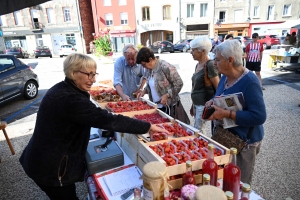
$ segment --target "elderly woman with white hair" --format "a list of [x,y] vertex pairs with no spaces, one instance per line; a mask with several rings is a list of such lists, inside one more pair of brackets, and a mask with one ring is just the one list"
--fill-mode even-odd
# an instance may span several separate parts
[[219,82],[219,78],[218,73],[216,69],[212,60],[210,60],[208,55],[212,47],[211,40],[206,36],[201,36],[191,41],[190,45],[191,47],[191,53],[194,60],[198,61],[196,66],[195,71],[192,77],[192,85],[191,98],[193,103],[190,110],[190,114],[195,117],[194,127],[200,130],[202,134],[206,134],[206,128],[205,123],[206,121],[202,119],[202,115],[204,108],[205,103],[213,97]]
[[76,53],[68,56],[63,63],[64,67],[65,79],[48,90],[43,99],[39,108],[34,132],[27,146],[20,157],[20,162],[25,172],[46,194],[51,199],[77,199],[76,192],[75,182],[83,181],[84,175],[86,171],[85,155],[89,141],[91,127],[100,128],[112,131],[117,131],[136,134],[143,134],[149,131],[150,133],[166,131],[150,123],[141,121],[120,115],[114,115],[101,108],[95,106],[90,100],[89,92],[98,74],[96,72],[97,66],[95,61],[87,55]]
[[[256,156],[259,152],[264,133],[263,124],[266,119],[266,110],[260,83],[257,77],[242,65],[242,60],[243,52],[238,40],[229,40],[217,46],[214,50],[216,54],[215,63],[217,69],[219,73],[223,74],[219,84],[215,95],[217,96],[231,94],[241,92],[243,93],[245,104],[242,111],[232,111],[221,108],[215,105],[211,106],[215,108],[215,111],[208,120],[214,120],[215,129],[220,127],[222,124],[220,120],[227,118],[234,120],[238,126],[230,128],[231,132],[237,135],[247,143],[246,147],[237,155],[237,164],[241,170],[241,180],[242,182],[251,184]],[[212,104],[212,100],[205,104],[208,105]],[[251,131],[251,137],[248,136]]]

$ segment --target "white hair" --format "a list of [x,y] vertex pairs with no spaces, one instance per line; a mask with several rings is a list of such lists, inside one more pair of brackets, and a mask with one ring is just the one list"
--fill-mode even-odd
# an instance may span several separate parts
[[236,67],[242,65],[242,61],[243,51],[239,41],[237,40],[227,40],[219,45],[218,45],[214,48],[214,52],[217,53],[217,52],[219,53],[227,60],[230,58],[228,57],[233,57],[234,59],[234,64],[233,62],[234,67]]
[[138,50],[135,45],[131,44],[126,44],[123,49],[123,54],[125,57],[127,53],[131,52],[130,49],[134,50],[136,54],[138,51]]
[[207,54],[211,51],[212,47],[212,44],[210,39],[206,36],[200,36],[194,39],[190,42],[190,47],[193,48],[197,48],[199,51],[204,50],[205,50],[206,54],[209,55]]

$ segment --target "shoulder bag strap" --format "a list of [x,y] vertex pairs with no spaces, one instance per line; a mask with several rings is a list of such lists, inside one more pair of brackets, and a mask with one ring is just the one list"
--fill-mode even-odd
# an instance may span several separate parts
[[250,127],[250,128],[247,135],[247,141],[249,141],[251,137],[254,127]]
[[205,85],[206,87],[211,86],[213,86],[214,90],[216,89],[214,87],[208,76],[208,71],[207,64],[211,61],[209,60],[205,63],[204,68],[204,77]]

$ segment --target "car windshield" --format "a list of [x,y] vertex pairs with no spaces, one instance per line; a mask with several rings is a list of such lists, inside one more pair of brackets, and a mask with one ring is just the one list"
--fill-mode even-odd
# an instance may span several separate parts
[[277,35],[271,35],[268,37],[273,38],[277,38]]

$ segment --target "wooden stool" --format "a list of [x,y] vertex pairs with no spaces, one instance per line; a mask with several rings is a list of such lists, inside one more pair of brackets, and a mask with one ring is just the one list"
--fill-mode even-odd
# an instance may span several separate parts
[[1,123],[0,121],[0,130],[2,130],[4,134],[9,147],[12,154],[13,156],[15,153],[15,152],[8,136],[5,129],[7,127],[7,123],[2,121]]

